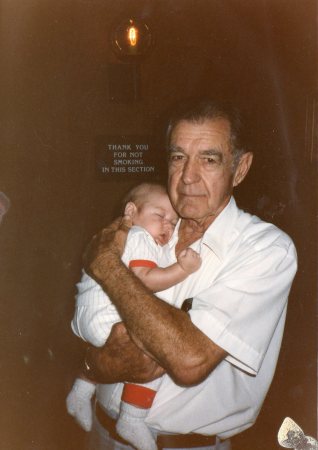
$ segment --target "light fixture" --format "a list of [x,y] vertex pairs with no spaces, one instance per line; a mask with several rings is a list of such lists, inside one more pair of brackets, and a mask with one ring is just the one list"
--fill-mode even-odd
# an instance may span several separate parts
[[153,43],[153,37],[149,27],[143,20],[131,17],[120,21],[113,28],[111,34],[111,39],[112,49],[119,58],[125,60],[134,60],[142,58],[147,54]]

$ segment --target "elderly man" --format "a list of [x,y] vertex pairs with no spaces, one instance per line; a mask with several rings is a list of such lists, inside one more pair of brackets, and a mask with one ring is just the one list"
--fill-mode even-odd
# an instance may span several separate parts
[[[172,249],[174,255],[189,246],[201,253],[202,267],[169,291],[177,306],[171,306],[150,293],[142,284],[120,261],[126,234],[125,226],[116,222],[94,239],[86,255],[86,269],[99,282],[115,304],[123,320],[122,324],[115,325],[106,345],[100,349],[88,348],[85,364],[87,377],[96,377],[102,384],[98,387],[95,422],[88,449],[130,449],[114,433],[114,419],[118,413],[123,381],[145,382],[164,374],[162,383],[146,421],[148,426],[157,436],[158,447],[166,449],[179,448],[230,449],[229,438],[251,426],[255,421],[273,377],[282,338],[289,291],[296,269],[296,252],[291,239],[278,228],[238,209],[232,194],[233,188],[243,181],[252,163],[252,153],[245,149],[240,139],[241,124],[238,115],[211,101],[207,100],[180,109],[169,122],[168,133],[169,169],[168,186],[171,202],[181,218],[175,232]],[[192,307],[188,313],[181,309],[184,299],[192,299]],[[73,319],[79,333],[83,325],[79,316]]]

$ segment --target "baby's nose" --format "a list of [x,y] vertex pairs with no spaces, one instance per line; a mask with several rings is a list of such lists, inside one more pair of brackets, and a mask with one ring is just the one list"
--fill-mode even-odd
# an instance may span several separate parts
[[174,230],[174,226],[172,225],[170,221],[166,221],[164,224],[164,229],[167,234],[171,237],[171,234],[172,236]]

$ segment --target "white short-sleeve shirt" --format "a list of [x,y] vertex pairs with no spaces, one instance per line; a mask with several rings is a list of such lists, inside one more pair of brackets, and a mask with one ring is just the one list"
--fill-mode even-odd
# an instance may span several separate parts
[[[96,281],[83,271],[81,281],[77,284],[76,307],[76,311],[71,325],[74,333],[86,341],[97,347],[104,345],[112,328],[113,324],[121,320],[116,308],[101,287]],[[158,245],[147,231],[141,227],[137,226],[133,226],[129,231],[122,259],[123,263],[128,267],[167,267],[170,262],[169,244],[162,246]]]
[[[167,433],[187,433],[194,432],[226,438],[236,434],[251,426],[255,421],[273,377],[282,339],[289,291],[296,271],[296,251],[291,239],[276,227],[238,209],[233,198],[207,230],[202,238],[191,246],[201,254],[202,264],[199,270],[177,285],[165,292],[176,306],[180,306],[185,298],[193,297],[193,305],[190,313],[192,322],[215,343],[229,354],[202,383],[186,388],[177,386],[168,375],[164,375],[162,383],[146,420],[147,424],[155,430]],[[118,412],[122,388],[122,383],[111,385],[98,385],[97,399],[109,413],[115,416]],[[171,258],[174,259],[174,247],[171,247]],[[178,227],[173,238],[176,244]]]

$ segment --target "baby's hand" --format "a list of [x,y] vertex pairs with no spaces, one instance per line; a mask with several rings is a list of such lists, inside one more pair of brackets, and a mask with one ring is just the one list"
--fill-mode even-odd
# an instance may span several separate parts
[[200,256],[197,252],[190,248],[186,248],[180,252],[177,258],[177,260],[182,269],[189,274],[193,273],[194,272],[199,269],[200,266],[202,261]]

